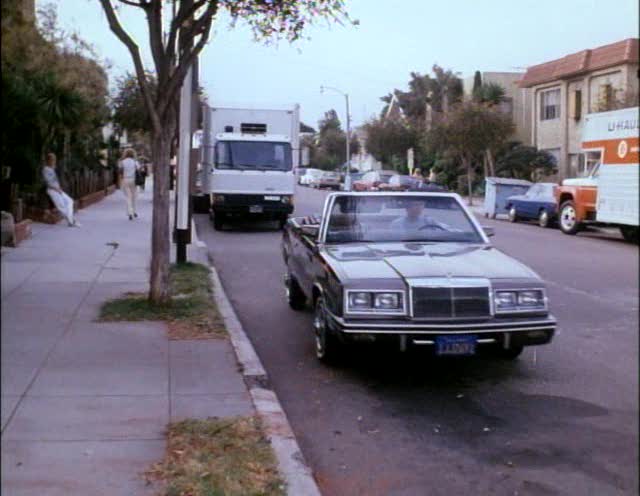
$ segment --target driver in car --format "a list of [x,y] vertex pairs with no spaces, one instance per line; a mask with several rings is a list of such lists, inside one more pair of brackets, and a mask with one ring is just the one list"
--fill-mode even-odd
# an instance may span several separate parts
[[425,206],[423,200],[409,200],[405,207],[406,211],[406,215],[398,218],[391,222],[391,229],[406,233],[423,231],[426,229],[433,228],[450,232],[451,228],[445,224],[439,222],[424,214],[424,210]]

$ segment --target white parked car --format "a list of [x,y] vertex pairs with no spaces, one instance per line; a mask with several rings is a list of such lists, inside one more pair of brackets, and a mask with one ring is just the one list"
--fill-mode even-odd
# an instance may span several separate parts
[[307,169],[306,173],[300,178],[300,183],[301,185],[310,186],[313,180],[319,177],[324,172],[318,169]]
[[323,171],[321,174],[311,180],[310,185],[311,187],[320,189],[321,188],[331,188],[336,190],[340,189],[341,181],[340,175],[338,172],[330,171]]

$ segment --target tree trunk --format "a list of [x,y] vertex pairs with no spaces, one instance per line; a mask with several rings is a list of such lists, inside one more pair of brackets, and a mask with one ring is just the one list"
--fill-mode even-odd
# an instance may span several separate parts
[[465,167],[467,172],[468,192],[468,205],[473,207],[473,202],[472,181],[472,175],[473,173],[471,160],[467,159],[468,158],[463,158],[463,163]]
[[152,139],[153,185],[152,243],[151,250],[150,283],[149,300],[156,304],[166,304],[169,300],[169,275],[170,253],[169,218],[169,165],[171,140],[173,136],[173,125],[170,129],[164,129],[162,133],[154,133]]

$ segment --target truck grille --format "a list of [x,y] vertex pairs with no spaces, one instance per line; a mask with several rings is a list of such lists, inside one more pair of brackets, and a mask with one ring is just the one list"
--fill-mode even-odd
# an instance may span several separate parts
[[232,194],[227,194],[229,195],[225,195],[225,204],[232,205],[259,205],[265,203],[264,195],[233,194]]
[[412,293],[413,317],[419,319],[455,318],[481,318],[490,316],[490,310],[489,291],[488,287],[413,287]]

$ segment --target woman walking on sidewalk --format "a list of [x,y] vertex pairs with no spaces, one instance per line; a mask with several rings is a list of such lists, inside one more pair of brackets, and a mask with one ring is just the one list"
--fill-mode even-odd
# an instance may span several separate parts
[[130,148],[126,150],[125,149],[124,158],[120,163],[119,168],[120,170],[121,188],[126,197],[127,205],[127,211],[130,221],[135,217],[138,217],[135,204],[136,200],[136,173],[140,166],[136,159],[134,150]]
[[47,153],[44,166],[42,172],[43,178],[46,184],[48,194],[57,209],[66,219],[70,227],[80,227],[80,224],[75,221],[74,216],[74,200],[62,190],[55,170],[56,166],[56,155],[53,153]]

